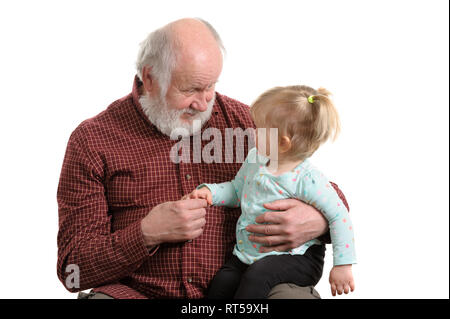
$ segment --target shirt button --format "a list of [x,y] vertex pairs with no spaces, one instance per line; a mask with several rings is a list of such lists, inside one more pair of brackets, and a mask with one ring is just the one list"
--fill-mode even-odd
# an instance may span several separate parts
[[241,244],[244,242],[241,240],[239,240],[238,243]]
[[191,179],[191,175],[187,174],[185,175],[187,176],[185,176],[187,180],[190,180]]
[[193,279],[192,281],[192,278],[188,278],[187,281],[190,283],[192,283]]
[[188,240],[186,241],[190,243],[192,242],[192,239]]

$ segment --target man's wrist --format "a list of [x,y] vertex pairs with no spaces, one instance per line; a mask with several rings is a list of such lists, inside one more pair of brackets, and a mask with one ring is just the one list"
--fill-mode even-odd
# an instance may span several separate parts
[[147,248],[149,255],[150,256],[151,256],[156,253],[156,252],[159,248],[159,243],[158,243],[153,240],[152,240],[150,236],[146,236],[144,229],[144,219],[142,219],[140,223],[140,226],[143,239],[145,247]]
[[148,233],[145,228],[145,219],[146,218],[142,219],[140,223],[141,229],[142,234],[145,246],[150,250],[156,247],[161,243],[157,241],[155,237],[149,234]]

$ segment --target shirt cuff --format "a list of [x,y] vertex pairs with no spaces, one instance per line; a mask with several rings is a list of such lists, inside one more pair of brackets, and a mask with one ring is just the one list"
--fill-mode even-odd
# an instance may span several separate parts
[[211,186],[210,185],[212,184],[208,184],[204,183],[202,184],[201,184],[195,188],[198,189],[199,189],[203,187],[207,187],[211,192]]
[[139,220],[134,223],[130,225],[122,231],[120,242],[122,249],[124,255],[129,262],[133,264],[143,261],[147,257],[154,255],[158,249],[160,245],[153,247],[149,250],[145,243],[141,228],[141,220]]

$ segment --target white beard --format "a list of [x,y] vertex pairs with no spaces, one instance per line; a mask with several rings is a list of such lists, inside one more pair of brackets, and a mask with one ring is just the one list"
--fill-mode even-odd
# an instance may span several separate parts
[[[139,98],[140,103],[144,112],[152,124],[156,126],[159,131],[173,139],[177,139],[181,136],[183,138],[191,136],[200,131],[203,126],[210,118],[215,100],[215,94],[211,101],[207,103],[207,109],[203,112],[202,112],[189,108],[181,110],[169,109],[169,106],[165,98],[157,97],[159,98],[152,98],[144,95]],[[193,114],[191,123],[190,123],[179,118],[183,113]]]

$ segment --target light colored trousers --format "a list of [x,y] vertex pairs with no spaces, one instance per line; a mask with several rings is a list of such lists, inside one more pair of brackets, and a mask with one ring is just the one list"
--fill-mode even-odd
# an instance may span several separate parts
[[[321,298],[318,292],[312,286],[302,287],[292,284],[288,283],[284,283],[276,286],[271,290],[268,296],[268,299],[319,299]],[[90,293],[86,293],[80,292],[78,295],[78,299],[115,299],[103,293],[96,293],[92,291]]]

